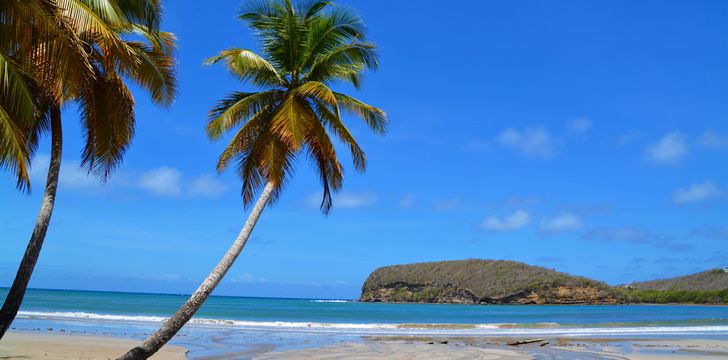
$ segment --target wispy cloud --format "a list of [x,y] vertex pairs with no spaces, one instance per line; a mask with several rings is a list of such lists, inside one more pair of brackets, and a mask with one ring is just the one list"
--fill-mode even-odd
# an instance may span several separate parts
[[689,233],[690,237],[699,237],[707,239],[722,240],[728,240],[728,226],[703,225],[694,229]]
[[636,141],[642,137],[643,133],[636,129],[631,129],[617,136],[613,139],[616,145],[620,147],[630,144]]
[[136,279],[153,281],[166,282],[178,282],[187,281],[191,279],[185,277],[180,274],[149,274],[147,275],[135,276],[134,278]]
[[658,141],[647,146],[646,151],[648,158],[655,162],[663,164],[673,164],[678,162],[688,153],[689,147],[685,135],[677,131],[672,132],[667,134]]
[[653,233],[643,228],[628,226],[623,227],[605,227],[592,229],[582,234],[581,238],[586,240],[599,241],[614,243],[627,243],[645,245],[651,246],[655,248],[668,250],[678,252],[694,250],[694,245],[688,243],[674,242],[680,238],[662,234]]
[[335,204],[340,207],[345,208],[357,208],[372,205],[376,203],[378,199],[377,195],[373,193],[356,193],[344,192],[334,198]]
[[407,193],[400,198],[398,205],[401,208],[411,208],[415,203],[415,198],[416,200],[415,194],[411,193]]
[[227,187],[224,183],[214,176],[208,175],[202,175],[191,180],[188,187],[188,192],[190,196],[207,197],[213,198],[219,196],[226,191]]
[[[353,209],[368,206],[375,204],[378,200],[377,194],[368,192],[363,193],[349,192],[342,192],[333,196],[333,203],[335,208]],[[322,193],[313,193],[308,196],[307,201],[310,206],[316,208],[320,207],[322,198]]]
[[480,225],[481,228],[488,231],[501,231],[499,232],[516,230],[526,226],[531,222],[531,215],[526,211],[522,210],[518,210],[513,213],[502,217],[492,216],[487,217]]
[[[119,170],[113,173],[108,183],[103,183],[95,176],[82,169],[78,160],[63,158],[59,180],[60,185],[66,188],[88,191],[101,191],[140,190],[157,196],[172,197],[216,197],[226,191],[227,187],[224,183],[211,175],[202,175],[190,179],[178,168],[167,166],[162,166],[147,170]],[[35,157],[31,175],[34,181],[44,185],[50,157],[46,154],[40,154]]]
[[649,231],[639,228],[626,226],[628,227],[604,227],[592,229],[581,235],[582,239],[612,242],[646,243],[651,240],[651,234]]
[[580,218],[575,215],[567,213],[555,216],[547,216],[541,219],[539,230],[543,233],[548,234],[559,234],[577,230],[583,227],[583,224]]
[[672,198],[674,203],[681,204],[702,202],[719,196],[721,192],[717,186],[712,181],[705,181],[707,182],[693,184],[686,188],[676,190],[673,194]]
[[706,148],[711,149],[723,149],[728,148],[728,135],[719,134],[711,130],[706,130],[698,139],[698,144]]
[[[102,184],[98,178],[84,170],[80,166],[80,161],[74,160],[62,159],[59,180],[60,185],[64,187],[94,189],[102,188]],[[36,181],[44,184],[45,182],[50,161],[50,156],[47,154],[38,154],[33,161],[33,165],[31,169],[31,177]]]
[[167,196],[179,196],[182,192],[182,172],[176,168],[163,166],[142,173],[139,179],[139,186],[142,188],[155,194]]
[[525,155],[532,156],[549,157],[554,156],[556,145],[551,135],[548,130],[542,127],[527,127],[523,129],[509,128],[502,131],[497,138],[497,142],[501,145],[508,148],[514,149]]
[[460,203],[460,198],[461,197],[457,196],[452,198],[438,200],[433,204],[433,208],[435,211],[442,212],[453,210],[459,207]]
[[567,122],[567,130],[573,133],[585,134],[590,131],[593,126],[593,121],[588,118],[578,118]]
[[255,283],[265,283],[269,280],[263,277],[257,277],[250,273],[242,273],[242,274],[231,276],[225,279],[231,283],[242,283],[246,284]]

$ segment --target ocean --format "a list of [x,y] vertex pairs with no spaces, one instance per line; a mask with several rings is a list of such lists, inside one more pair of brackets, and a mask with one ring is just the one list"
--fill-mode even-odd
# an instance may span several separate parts
[[[333,299],[298,299],[212,296],[194,318],[172,342],[189,348],[191,359],[219,354],[223,351],[245,351],[254,345],[268,344],[279,349],[295,349],[356,340],[368,336],[450,336],[612,338],[663,338],[728,339],[728,307],[692,305],[471,305],[370,303]],[[89,291],[29,289],[13,328],[17,331],[44,331],[121,336],[142,339],[153,331],[187,299],[187,295],[153,294]],[[8,289],[0,289],[3,300]]]

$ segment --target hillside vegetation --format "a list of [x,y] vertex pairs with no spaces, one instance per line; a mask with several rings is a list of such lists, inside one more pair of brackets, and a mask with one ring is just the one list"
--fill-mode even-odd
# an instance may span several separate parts
[[362,301],[425,302],[488,303],[622,303],[621,293],[603,283],[583,277],[574,276],[541,267],[533,266],[513,261],[468,259],[468,260],[435,262],[388,266],[377,269],[369,276],[362,289]]
[[604,304],[627,303],[675,303],[728,304],[728,274],[721,269],[716,269],[676,278],[634,283],[628,286],[611,287],[604,283],[583,277],[575,276],[540,267],[512,261],[468,259],[468,260],[435,262],[388,266],[376,269],[363,284],[361,301],[449,303],[534,304]]
[[649,281],[630,284],[629,288],[640,290],[650,290],[663,291],[672,290],[695,291],[703,291],[728,289],[728,274],[721,269],[715,269],[684,276],[667,279]]

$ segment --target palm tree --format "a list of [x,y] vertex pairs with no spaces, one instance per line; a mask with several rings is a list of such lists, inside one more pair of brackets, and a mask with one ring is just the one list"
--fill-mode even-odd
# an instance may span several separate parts
[[261,192],[240,233],[218,264],[180,309],[139,346],[132,349],[118,359],[147,359],[168,342],[195,314],[223,278],[243,249],[264,208],[276,199],[291,176],[295,159],[304,152],[313,161],[323,187],[322,211],[328,214],[332,205],[331,192],[342,188],[343,171],[330,137],[330,133],[346,144],[351,152],[355,168],[363,172],[366,165],[366,156],[342,120],[340,108],[363,119],[369,127],[377,133],[383,134],[386,127],[386,117],[383,111],[346,95],[331,90],[328,85],[338,80],[359,87],[364,69],[375,69],[378,64],[375,45],[366,41],[361,20],[355,13],[333,6],[329,1],[319,1],[304,5],[293,5],[290,0],[270,0],[263,2],[254,2],[240,17],[252,27],[262,42],[263,57],[247,49],[229,49],[208,60],[208,64],[225,63],[232,74],[264,90],[256,92],[235,92],[219,102],[211,111],[207,134],[215,141],[234,128],[239,128],[217,162],[217,172],[222,172],[233,162],[242,181],[242,196],[246,207],[253,203],[255,193]]
[[17,177],[17,188],[22,191],[30,191],[29,167],[31,158],[36,147],[37,138],[28,136],[48,113],[48,97],[59,97],[52,84],[63,83],[71,84],[80,82],[79,79],[89,72],[90,66],[83,52],[80,40],[63,15],[60,8],[53,2],[45,0],[10,0],[0,3],[0,95],[0,165]]
[[[69,43],[78,45],[77,52],[53,53],[42,56],[33,55],[27,62],[36,68],[56,70],[70,61],[63,56],[79,57],[83,72],[60,72],[60,76],[46,77],[47,70],[41,70],[34,74],[29,66],[24,69],[30,84],[38,84],[34,91],[19,92],[26,98],[35,102],[35,121],[28,122],[29,114],[11,121],[17,124],[29,124],[18,127],[26,137],[18,136],[17,147],[24,148],[26,158],[7,155],[5,145],[0,150],[3,159],[12,159],[4,164],[17,173],[20,185],[27,177],[20,164],[27,165],[37,140],[45,131],[51,130],[51,156],[44,195],[34,229],[15,278],[0,312],[0,338],[4,335],[17,313],[42,247],[54,206],[62,155],[62,134],[61,107],[69,102],[79,104],[86,142],[82,154],[82,166],[105,181],[115,167],[119,165],[133,137],[135,121],[133,96],[123,80],[130,79],[149,91],[154,102],[167,105],[174,99],[175,79],[175,66],[172,57],[174,38],[172,34],[160,31],[161,7],[158,0],[31,0],[10,0],[3,3],[1,10],[11,9],[13,4],[26,10],[12,22],[2,23],[11,35],[2,39],[12,45],[12,34],[19,34],[27,30],[18,26],[37,23],[38,17],[46,15],[43,10],[59,15],[55,20],[58,28],[70,30]],[[31,38],[23,52],[29,54],[44,53],[49,41],[56,41],[50,31],[48,39]],[[14,42],[23,45],[25,39],[18,35]],[[9,54],[19,58],[24,54]],[[10,88],[9,93],[19,93]],[[43,9],[33,8],[41,4]],[[8,56],[18,64],[24,64]]]

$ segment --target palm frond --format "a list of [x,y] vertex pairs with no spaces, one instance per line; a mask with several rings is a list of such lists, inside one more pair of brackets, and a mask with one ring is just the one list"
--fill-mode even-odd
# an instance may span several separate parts
[[256,116],[265,109],[274,108],[280,100],[282,96],[282,91],[276,90],[269,90],[269,91],[254,93],[248,93],[236,92],[231,94],[226,98],[220,101],[210,112],[210,121],[207,128],[207,134],[212,139],[217,139],[235,126],[246,122]]
[[174,99],[176,91],[176,66],[173,55],[170,53],[174,47],[174,36],[170,33],[160,33],[160,37],[165,38],[165,45],[161,47],[154,46],[150,46],[140,42],[127,42],[127,44],[135,55],[137,59],[135,68],[122,68],[126,76],[136,82],[142,87],[148,90],[153,101],[159,104],[170,105]]
[[271,131],[275,132],[281,140],[294,150],[297,151],[302,147],[304,140],[304,132],[308,122],[305,118],[308,115],[304,113],[302,102],[296,95],[289,94],[282,102],[271,119]]
[[96,81],[86,91],[81,97],[81,115],[86,141],[82,154],[82,167],[100,177],[103,181],[107,180],[112,171],[120,164],[126,151],[130,145],[134,134],[135,126],[134,103],[133,97],[121,78],[112,73],[102,74],[98,72]]
[[332,203],[331,191],[335,192],[341,190],[343,179],[343,168],[338,160],[335,149],[325,129],[318,120],[314,111],[310,106],[304,106],[302,110],[309,116],[305,117],[311,120],[310,124],[306,128],[306,147],[310,158],[314,161],[323,189],[322,202],[320,208],[323,213],[327,214],[331,211]]
[[308,81],[312,81],[329,82],[339,80],[348,81],[357,88],[360,82],[351,80],[353,74],[359,74],[364,70],[368,68],[373,70],[378,67],[378,61],[376,51],[376,47],[370,43],[355,43],[337,47],[317,57],[304,77]]
[[226,63],[229,71],[244,81],[249,81],[258,86],[283,86],[286,82],[276,70],[275,67],[266,60],[252,51],[245,49],[229,49],[222,52],[218,55],[205,60],[205,64],[210,65],[223,61]]
[[301,96],[310,98],[314,98],[319,99],[330,105],[335,106],[337,105],[337,101],[335,96],[333,92],[325,84],[318,82],[314,81],[310,81],[303,84],[296,88],[296,93]]
[[380,109],[362,102],[352,97],[336,92],[334,93],[340,107],[341,108],[355,115],[364,120],[371,129],[377,133],[382,134],[386,133],[387,123],[387,118],[385,113]]
[[365,36],[361,18],[351,11],[336,6],[327,16],[322,16],[316,17],[312,20],[310,25],[308,49],[303,67],[306,68],[310,67],[318,57],[333,50],[333,49],[358,41],[363,41]]
[[217,163],[217,171],[220,173],[224,171],[232,160],[239,155],[252,149],[258,138],[263,132],[269,130],[269,120],[273,113],[271,105],[263,109],[251,117],[238,131],[220,156]]
[[158,31],[160,26],[163,14],[161,3],[159,0],[115,0],[118,2],[119,8],[125,19],[125,22],[131,24],[138,24],[145,27],[147,31],[152,32]]
[[313,109],[328,128],[337,138],[346,144],[349,148],[354,166],[357,171],[363,172],[366,168],[367,159],[365,154],[356,140],[349,130],[343,122],[338,111],[338,106],[333,109],[329,109],[329,105],[324,103],[317,99],[313,99]]
[[30,191],[30,176],[29,172],[30,158],[27,150],[26,141],[26,136],[21,127],[5,110],[1,105],[0,107],[0,167],[8,170],[17,177],[16,187],[22,191]]

